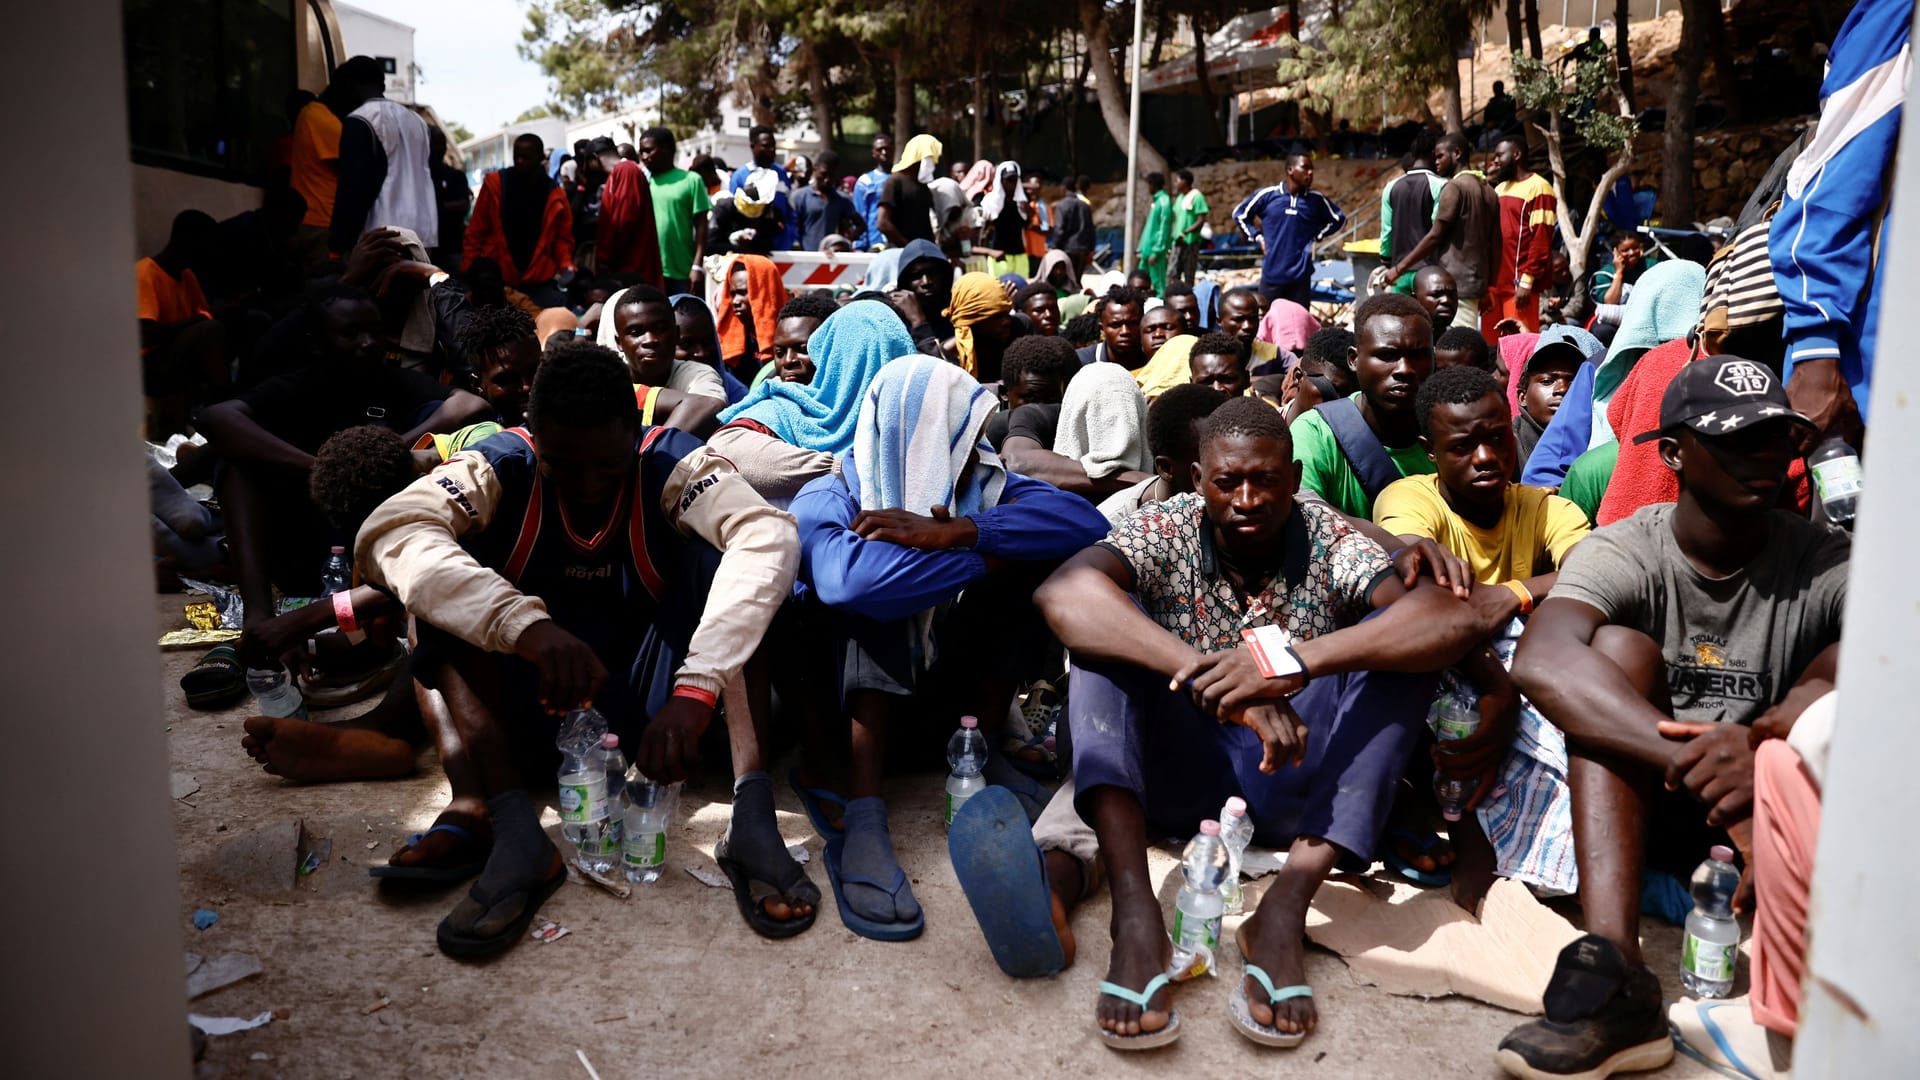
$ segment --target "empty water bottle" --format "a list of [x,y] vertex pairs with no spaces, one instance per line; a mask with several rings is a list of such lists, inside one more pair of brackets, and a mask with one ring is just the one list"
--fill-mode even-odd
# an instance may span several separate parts
[[1688,992],[1700,998],[1724,998],[1730,996],[1733,987],[1740,930],[1732,910],[1733,899],[1739,883],[1739,872],[1733,864],[1734,852],[1723,844],[1710,848],[1709,858],[1698,867],[1692,876],[1691,889],[1694,905],[1686,920],[1683,946],[1681,979]]
[[1199,832],[1185,849],[1182,860],[1183,885],[1176,898],[1172,930],[1173,958],[1169,972],[1175,980],[1189,979],[1208,972],[1214,965],[1214,951],[1218,948],[1224,904],[1220,889],[1229,872],[1229,857],[1226,845],[1222,842],[1220,822],[1207,820],[1201,823]]
[[[1436,737],[1443,747],[1446,743],[1467,738],[1476,731],[1480,720],[1476,702],[1466,700],[1452,692],[1442,692],[1436,699],[1430,713],[1430,721]],[[1435,796],[1443,817],[1450,822],[1461,821],[1467,800],[1472,796],[1475,785],[1470,778],[1450,778],[1436,770],[1433,783]]]
[[290,673],[283,668],[273,669],[261,669],[247,668],[246,683],[255,700],[260,716],[307,719],[308,715],[303,698]]
[[1820,444],[1807,460],[1825,517],[1835,525],[1851,529],[1856,514],[1858,497],[1862,487],[1862,466],[1855,450],[1838,436],[1831,436]]
[[978,719],[972,716],[962,716],[960,727],[950,739],[946,751],[951,772],[945,783],[945,823],[950,826],[962,805],[986,786],[982,773],[987,761],[987,748],[984,738],[978,729]]
[[321,571],[321,596],[324,597],[350,590],[352,586],[352,574],[351,563],[346,554],[347,549],[343,546],[331,546],[330,553]]
[[621,789],[620,805],[623,824],[622,871],[627,881],[634,883],[653,883],[659,879],[663,871],[667,826],[673,811],[674,798],[678,785],[658,784],[644,775],[636,763],[627,770]]
[[1244,897],[1240,879],[1244,854],[1253,836],[1253,825],[1247,814],[1247,806],[1242,798],[1235,796],[1226,800],[1220,819],[1222,841],[1229,855],[1229,867],[1227,875],[1222,884],[1222,894],[1225,914],[1239,914],[1243,909]]
[[[612,760],[622,760],[616,776],[624,777],[624,763],[619,754],[617,737],[604,732],[605,721],[592,713],[603,733],[599,740],[588,742],[577,739],[561,742],[560,747],[563,755],[558,777],[558,805],[564,837],[576,848],[576,861],[583,867],[602,874],[611,871],[620,850],[617,821],[613,817],[609,796],[609,760],[605,750],[612,750]],[[581,710],[575,717],[593,710]],[[610,738],[612,746],[604,745]]]

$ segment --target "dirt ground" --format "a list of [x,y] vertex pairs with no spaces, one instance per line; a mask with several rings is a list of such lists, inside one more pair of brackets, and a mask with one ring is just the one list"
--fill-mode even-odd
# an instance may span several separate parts
[[[165,713],[178,792],[190,776],[199,789],[175,801],[180,917],[188,948],[210,960],[230,952],[258,957],[263,973],[193,1001],[191,1012],[219,1017],[287,1010],[266,1027],[210,1039],[201,1078],[588,1078],[581,1051],[600,1077],[791,1075],[1145,1075],[1155,1073],[1411,1077],[1497,1077],[1492,1049],[1520,1017],[1464,998],[1399,998],[1358,982],[1335,954],[1313,949],[1307,969],[1322,1014],[1321,1029],[1295,1052],[1262,1050],[1231,1031],[1226,977],[1187,984],[1175,996],[1186,1034],[1171,1049],[1121,1056],[1099,1045],[1090,1018],[1109,945],[1104,895],[1075,912],[1080,960],[1058,977],[1020,982],[994,967],[948,862],[940,819],[941,777],[932,774],[895,777],[888,793],[898,851],[926,913],[927,932],[913,943],[887,944],[859,938],[839,925],[819,858],[820,843],[784,783],[777,784],[782,834],[814,855],[807,868],[828,898],[814,928],[793,941],[766,942],[746,929],[727,890],[709,888],[684,872],[691,864],[712,868],[711,847],[726,825],[728,779],[712,769],[687,787],[669,843],[667,875],[624,902],[591,886],[565,885],[541,912],[571,932],[554,943],[523,942],[490,964],[458,964],[434,948],[434,925],[460,895],[384,896],[364,871],[434,819],[449,790],[429,751],[415,777],[391,782],[297,786],[263,774],[238,746],[245,707],[210,714],[187,710],[176,685],[197,654],[165,653]],[[333,845],[327,862],[287,892],[236,884],[222,868],[223,851],[257,828],[294,818]],[[1646,945],[1674,996],[1678,931],[1658,925]],[[1168,905],[1178,887],[1174,858],[1157,853],[1153,865]],[[1710,1073],[1682,1057],[1660,1077],[1705,1077]],[[178,597],[160,597],[161,625],[180,626]],[[192,929],[196,908],[219,915],[207,931]],[[1238,957],[1226,946],[1223,967],[1237,973]],[[544,819],[558,840],[552,809]]]

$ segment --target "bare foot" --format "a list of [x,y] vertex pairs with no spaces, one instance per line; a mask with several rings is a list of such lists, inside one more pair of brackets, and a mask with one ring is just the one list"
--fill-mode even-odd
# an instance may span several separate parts
[[341,727],[296,719],[255,716],[244,721],[243,749],[269,774],[304,783],[393,778],[408,775],[414,771],[415,751],[409,743],[371,730]]
[[434,825],[451,825],[466,830],[471,840],[449,831],[425,831],[417,842],[403,846],[390,857],[389,865],[399,867],[437,867],[454,865],[469,860],[476,852],[483,857],[491,849],[493,841],[491,824],[484,800],[456,796],[436,818]]
[[[1265,970],[1276,988],[1304,984],[1304,911],[1294,912],[1276,901],[1276,897],[1262,902],[1256,913],[1241,926],[1237,940],[1243,959]],[[1317,1011],[1311,997],[1292,998],[1275,1005],[1270,1003],[1266,989],[1250,976],[1243,980],[1248,995],[1249,1011],[1255,1022],[1288,1034],[1311,1032],[1317,1024]]]
[[1084,894],[1084,870],[1078,859],[1062,851],[1049,849],[1043,852],[1050,888],[1050,912],[1053,925],[1063,950],[1064,958],[1063,968],[1072,966],[1076,953],[1076,942],[1070,925],[1069,910]]
[[[838,783],[825,770],[816,770],[802,764],[795,773],[801,786],[824,792],[840,792],[845,790],[845,786]],[[821,798],[819,804],[831,827],[836,831],[845,831],[844,803]]]
[[[1172,946],[1167,934],[1158,903],[1149,894],[1147,903],[1122,904],[1116,899],[1112,924],[1113,954],[1105,980],[1133,990],[1142,990],[1157,976],[1166,972],[1172,961]],[[1160,1031],[1172,1020],[1167,1000],[1170,987],[1163,986],[1144,1011],[1139,1005],[1102,993],[1097,1002],[1097,1018],[1100,1027],[1117,1035],[1130,1036]]]
[[1476,822],[1469,827],[1453,826],[1451,839],[1458,857],[1453,865],[1452,895],[1455,903],[1468,912],[1477,915],[1481,903],[1496,878],[1497,863],[1495,853]]

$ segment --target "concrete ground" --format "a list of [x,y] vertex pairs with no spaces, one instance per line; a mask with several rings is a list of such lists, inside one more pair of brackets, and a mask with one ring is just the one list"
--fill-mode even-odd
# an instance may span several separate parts
[[[429,751],[413,778],[377,783],[295,786],[261,772],[238,745],[246,707],[205,714],[186,709],[176,683],[198,654],[166,653],[164,692],[173,768],[199,785],[174,806],[180,868],[180,917],[187,948],[210,959],[233,951],[258,957],[263,973],[192,1002],[192,1013],[240,1017],[283,1008],[286,1016],[258,1029],[210,1039],[200,1077],[413,1077],[588,1078],[581,1051],[600,1077],[795,1075],[1143,1075],[1154,1073],[1417,1077],[1494,1077],[1493,1047],[1521,1017],[1471,1000],[1399,998],[1358,982],[1335,954],[1313,949],[1307,968],[1322,1015],[1320,1030],[1295,1052],[1262,1050],[1233,1033],[1228,1015],[1229,978],[1202,979],[1176,992],[1185,1034],[1169,1049],[1128,1056],[1105,1050],[1092,1028],[1093,1005],[1109,949],[1107,899],[1098,896],[1074,914],[1081,959],[1056,978],[1018,982],[994,967],[947,861],[940,776],[898,776],[887,792],[900,856],[927,915],[921,939],[892,945],[859,938],[839,925],[819,856],[820,843],[784,783],[778,783],[781,832],[813,853],[808,869],[827,897],[815,928],[790,942],[766,942],[746,929],[727,890],[709,888],[684,872],[691,864],[712,868],[711,847],[726,825],[728,779],[710,770],[684,792],[663,879],[624,902],[592,886],[565,885],[541,911],[571,933],[554,943],[523,942],[489,964],[458,964],[436,951],[433,928],[460,892],[390,898],[364,872],[433,820],[449,791]],[[222,853],[251,830],[293,817],[333,845],[327,863],[286,892],[233,883]],[[1678,931],[1658,925],[1646,941],[1671,997],[1677,993]],[[1178,882],[1174,858],[1157,852],[1153,864],[1169,907]],[[1681,1056],[1660,1077],[1712,1075]],[[204,907],[220,917],[207,931],[195,931],[191,916]],[[164,625],[179,626],[178,603],[160,598]],[[1238,972],[1237,950],[1225,945],[1224,970]]]

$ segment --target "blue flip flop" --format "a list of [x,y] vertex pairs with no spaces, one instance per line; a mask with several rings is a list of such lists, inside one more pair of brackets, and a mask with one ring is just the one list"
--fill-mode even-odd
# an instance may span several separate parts
[[492,849],[492,845],[483,843],[465,827],[449,822],[435,823],[426,832],[409,835],[406,844],[410,848],[418,844],[427,834],[444,833],[452,835],[462,842],[454,851],[471,853],[471,857],[462,862],[440,866],[376,864],[368,867],[369,875],[374,878],[428,884],[455,884],[477,876],[483,869]]
[[[1103,1028],[1097,1029],[1103,1041],[1109,1048],[1122,1051],[1141,1051],[1168,1045],[1179,1038],[1181,1021],[1178,1011],[1170,1008],[1168,1023],[1160,1030],[1132,1035],[1121,1035]],[[1154,977],[1142,990],[1136,991],[1109,981],[1102,981],[1099,985],[1100,993],[1131,1003],[1146,1011],[1152,998],[1162,989],[1172,984],[1170,977],[1163,973]]]
[[989,786],[967,800],[948,829],[949,853],[954,870],[997,964],[1005,974],[1019,979],[1050,976],[1065,968],[1065,949],[1052,922],[1050,889],[1043,856],[1036,846],[1025,811],[1012,793],[999,786]]
[[[1383,845],[1382,861],[1390,870],[1413,884],[1426,888],[1435,888],[1450,885],[1453,879],[1450,868],[1442,868],[1432,871],[1422,871],[1398,855],[1390,843]],[[1387,839],[1402,838],[1414,844],[1420,853],[1427,854],[1443,842],[1438,836],[1430,833],[1422,835],[1406,828],[1392,828],[1387,831]]]
[[860,915],[849,906],[844,895],[843,880],[870,886],[895,896],[908,884],[907,875],[896,866],[892,882],[881,882],[859,874],[849,874],[843,871],[841,860],[846,838],[842,834],[826,840],[823,855],[839,914],[844,925],[858,935],[880,941],[904,941],[916,938],[923,932],[925,924],[924,911],[911,922],[880,923]]
[[844,830],[834,828],[823,804],[828,801],[840,805],[844,809],[847,800],[844,796],[826,789],[809,787],[802,784],[796,768],[788,770],[787,779],[810,821],[823,841],[830,841],[844,837]]
[[[1307,1036],[1306,1032],[1283,1032],[1274,1027],[1260,1024],[1251,1014],[1249,997],[1243,979],[1237,982],[1230,1000],[1231,1018],[1237,1031],[1250,1040],[1260,1045],[1281,1048],[1293,1048],[1301,1044]],[[1265,991],[1269,1007],[1295,998],[1312,996],[1312,988],[1304,984],[1276,988],[1268,974],[1260,967],[1249,962],[1244,965],[1245,975],[1254,979]]]

